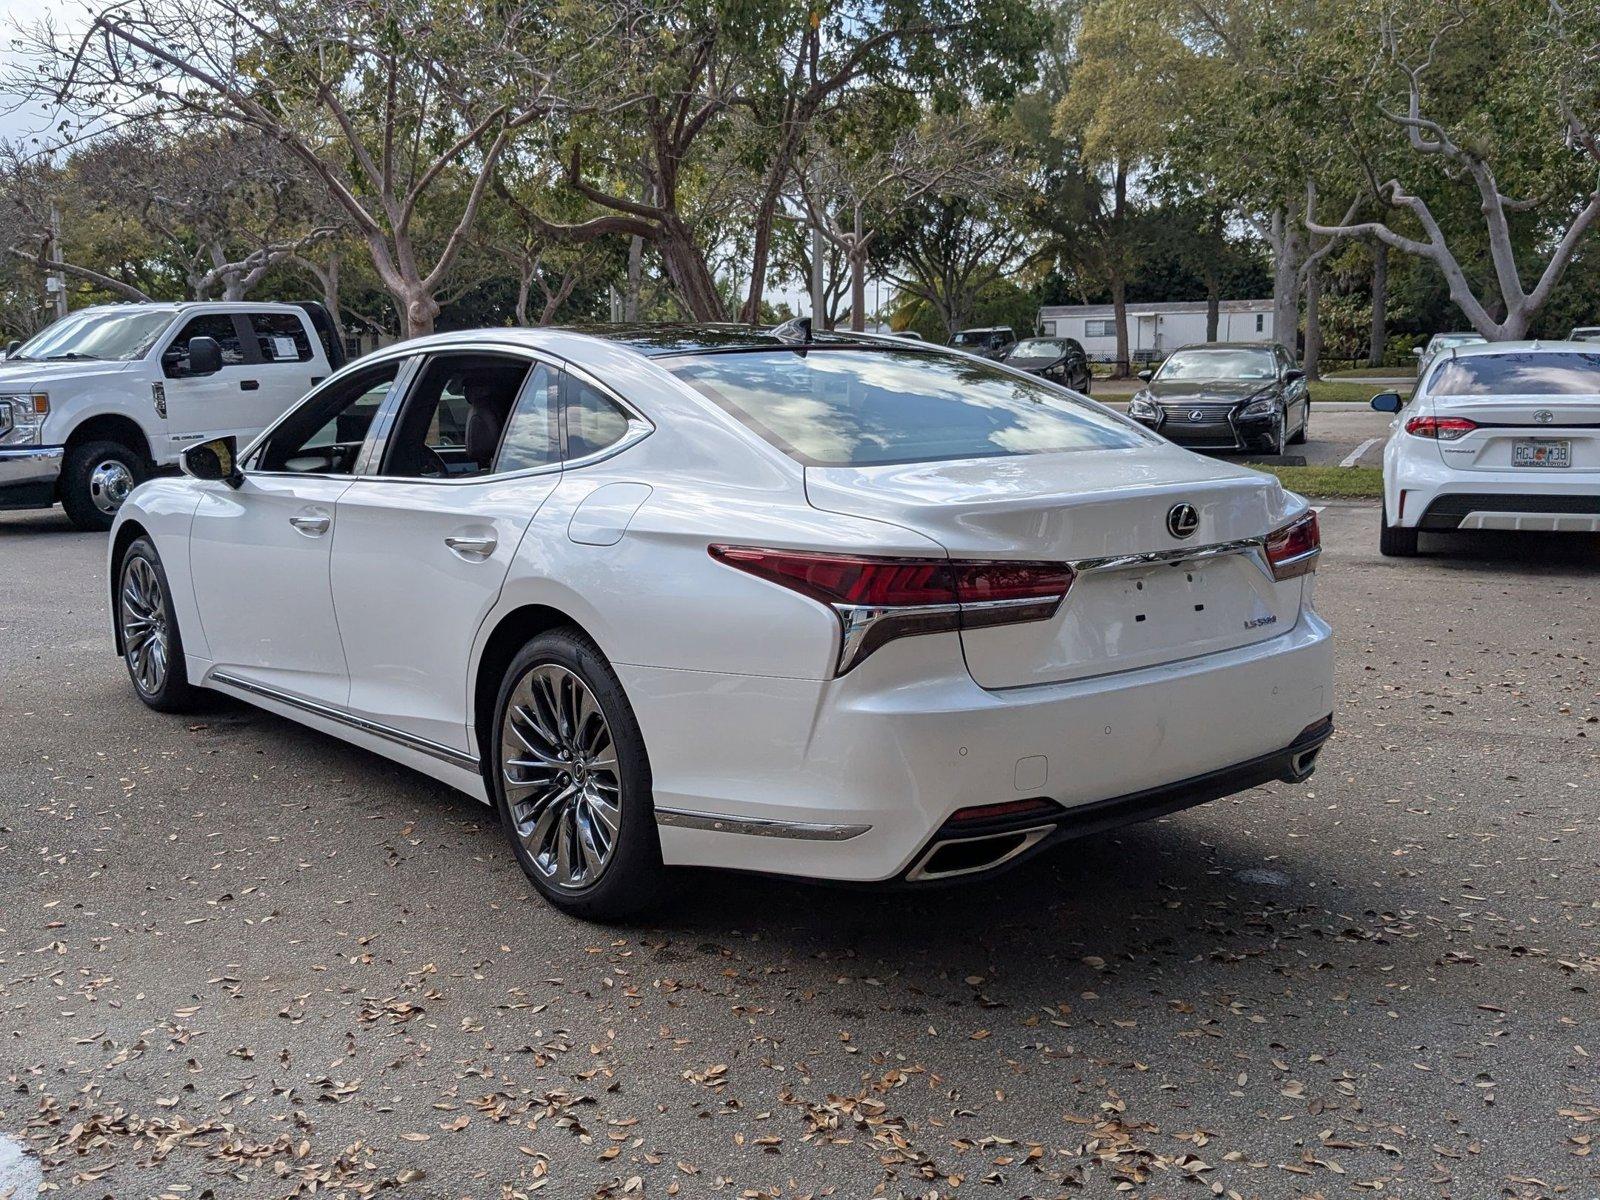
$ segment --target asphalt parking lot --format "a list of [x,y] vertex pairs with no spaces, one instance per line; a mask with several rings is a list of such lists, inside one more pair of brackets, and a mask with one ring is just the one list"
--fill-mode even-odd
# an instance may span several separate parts
[[[1298,456],[1309,466],[1382,466],[1383,443],[1387,438],[1392,415],[1373,411],[1366,405],[1343,403],[1313,405],[1308,439],[1304,444],[1289,447],[1283,462],[1290,463]],[[1235,461],[1262,461],[1264,456],[1257,454],[1228,456]],[[1126,410],[1126,401],[1097,396],[1120,411]]]
[[6,1087],[1,1098],[0,1185],[86,1197],[545,1196],[1348,1196],[1600,1196],[1600,544],[1589,538],[1440,537],[1415,561],[1380,560],[1374,505],[1326,508],[1318,603],[1338,631],[1338,731],[1307,786],[1272,786],[1070,848],[981,887],[883,894],[705,873],[684,878],[680,900],[654,923],[606,929],[570,921],[532,898],[487,808],[378,758],[239,704],[183,720],[144,710],[111,652],[102,583],[104,536],[72,533],[61,514],[0,514],[0,1019]]

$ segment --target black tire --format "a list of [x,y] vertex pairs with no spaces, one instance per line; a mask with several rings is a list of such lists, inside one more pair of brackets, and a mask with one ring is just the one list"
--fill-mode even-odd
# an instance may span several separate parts
[[[649,762],[639,726],[619,680],[598,647],[577,629],[550,630],[533,638],[510,663],[498,691],[488,745],[484,748],[493,800],[518,862],[541,895],[561,911],[586,920],[612,922],[661,903],[669,890],[655,820]],[[546,876],[519,830],[518,818],[508,798],[504,746],[507,712],[520,684],[538,668],[563,668],[582,681],[601,711],[615,752],[619,818],[610,854],[592,881],[574,886],[559,886]],[[538,809],[531,805],[522,809],[524,823],[534,824]],[[568,826],[573,840],[578,837],[576,823]]]
[[1387,557],[1414,557],[1418,554],[1419,540],[1419,529],[1388,525],[1386,513],[1380,504],[1380,534],[1379,547],[1381,555]]
[[[109,529],[127,488],[119,485],[135,486],[150,475],[149,465],[138,451],[122,443],[106,440],[94,440],[77,445],[67,453],[59,483],[60,500],[68,517],[77,528],[88,531],[104,531]],[[122,496],[115,496],[100,485],[102,471],[109,472],[117,479]]]
[[[202,693],[188,682],[182,639],[172,605],[171,589],[158,554],[150,539],[141,537],[128,546],[117,566],[115,615],[124,662],[137,695],[146,705],[158,711],[172,713],[192,712],[201,705]],[[152,590],[160,605],[157,639],[164,665],[156,680],[150,666],[154,651],[148,648],[148,638],[141,638],[135,625],[146,603],[135,598],[134,592],[148,596]],[[140,576],[141,584],[133,583],[134,575]]]

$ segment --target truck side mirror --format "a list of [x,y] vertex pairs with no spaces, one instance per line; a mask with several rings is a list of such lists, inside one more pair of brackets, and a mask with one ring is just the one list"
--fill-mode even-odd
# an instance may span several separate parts
[[1379,412],[1397,413],[1403,408],[1404,402],[1398,393],[1393,391],[1376,394],[1372,399],[1370,403],[1372,409]]
[[[234,489],[240,487],[244,477],[237,464],[237,438],[231,434],[189,446],[182,452],[180,463],[184,473],[198,480],[223,482]],[[213,340],[196,338],[192,341],[206,340],[216,344]]]
[[206,336],[196,336],[189,339],[188,346],[189,367],[188,374],[192,376],[210,375],[217,372],[223,367],[221,346],[216,339]]
[[4,357],[8,359],[14,356],[20,349],[23,343],[20,340],[12,339],[6,345],[4,353]]

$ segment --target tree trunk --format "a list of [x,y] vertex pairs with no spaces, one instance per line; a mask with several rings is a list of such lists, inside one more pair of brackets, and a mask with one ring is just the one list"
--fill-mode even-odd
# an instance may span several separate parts
[[854,206],[853,231],[850,246],[851,300],[851,327],[854,332],[865,331],[865,253],[862,217],[859,204]]
[[434,333],[435,322],[441,308],[434,296],[423,291],[419,285],[412,285],[406,292],[396,298],[403,320],[402,326],[404,338],[409,339]]
[[1279,209],[1272,215],[1271,240],[1274,253],[1273,338],[1295,354],[1298,347],[1300,265],[1303,243],[1298,227],[1299,221],[1292,221],[1284,210]]
[[630,237],[627,263],[626,284],[623,307],[623,319],[628,322],[636,322],[639,318],[639,306],[642,272],[642,263],[644,239],[637,235]]
[[722,297],[705,259],[685,228],[673,218],[664,227],[657,243],[666,274],[680,300],[692,319],[699,321],[726,321],[727,315]]
[[519,270],[518,289],[515,304],[515,314],[516,324],[521,327],[528,327],[528,304],[532,282],[532,269],[525,266]]
[[1387,283],[1389,246],[1385,242],[1379,241],[1374,244],[1373,253],[1374,258],[1371,288],[1372,299],[1368,365],[1375,368],[1383,366],[1386,352],[1387,322]]
[[1303,365],[1307,380],[1314,381],[1320,380],[1320,360],[1323,344],[1319,310],[1322,281],[1320,261],[1312,265],[1308,273],[1305,288],[1305,347]]
[[1119,379],[1127,378],[1131,371],[1130,341],[1127,326],[1126,301],[1126,282],[1120,270],[1114,270],[1110,281],[1112,297],[1113,319],[1116,336],[1116,362],[1112,376]]
[[1215,272],[1207,272],[1206,342],[1214,342],[1218,340],[1220,317],[1220,280]]

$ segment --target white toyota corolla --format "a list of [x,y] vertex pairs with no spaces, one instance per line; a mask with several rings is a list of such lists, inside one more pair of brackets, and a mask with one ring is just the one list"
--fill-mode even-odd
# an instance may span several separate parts
[[1383,456],[1384,501],[1379,551],[1386,556],[1415,556],[1421,530],[1471,530],[1600,531],[1600,349],[1576,341],[1461,344],[1444,350],[1429,364],[1408,404],[1392,391],[1373,397],[1372,408],[1397,414]]
[[1330,633],[1310,602],[1320,542],[1315,513],[1270,477],[1193,455],[1078,394],[982,359],[893,340],[818,334],[798,323],[772,331],[727,326],[485,331],[418,338],[338,371],[242,452],[224,438],[188,449],[184,477],[150,481],[132,492],[113,528],[109,573],[116,639],[140,698],[155,709],[182,710],[200,686],[231,694],[414,767],[497,806],[522,866],[544,895],[567,910],[600,918],[649,904],[670,865],[701,865],[851,881],[933,881],[985,872],[1059,840],[1162,814],[1272,780],[1302,780],[1333,727]]

